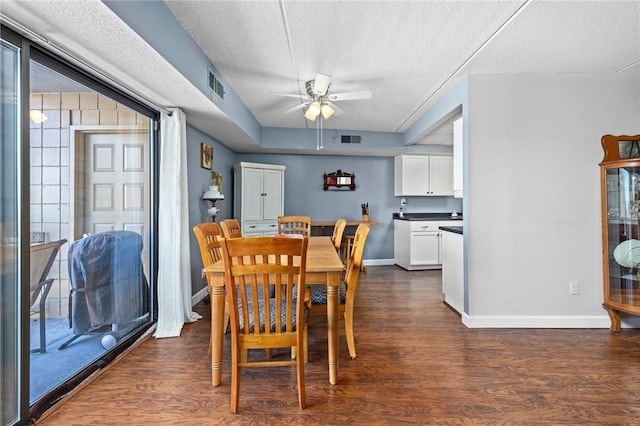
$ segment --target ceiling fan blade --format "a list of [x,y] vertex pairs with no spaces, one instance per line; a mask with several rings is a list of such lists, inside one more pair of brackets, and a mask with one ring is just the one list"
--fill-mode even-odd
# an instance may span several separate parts
[[313,86],[313,93],[319,96],[324,96],[327,92],[331,81],[331,77],[327,75],[321,74],[316,74]]
[[329,94],[327,97],[328,100],[336,102],[337,101],[353,100],[366,99],[372,99],[372,92],[368,90],[364,90],[366,91],[350,92],[333,94]]
[[285,111],[284,110],[284,114],[290,113],[295,111],[300,110],[309,105],[309,102],[305,102],[295,106]]
[[289,97],[305,100],[305,101],[308,100],[309,97],[306,95],[288,94],[282,93],[278,93],[270,92],[266,91],[265,93],[272,95],[278,96]]

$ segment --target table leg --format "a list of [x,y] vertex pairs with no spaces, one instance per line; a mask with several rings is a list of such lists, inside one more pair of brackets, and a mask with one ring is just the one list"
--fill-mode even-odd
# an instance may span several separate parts
[[329,370],[329,380],[332,385],[337,384],[338,374],[339,339],[339,300],[338,296],[340,279],[340,272],[329,272],[327,275],[327,310],[328,332],[328,348]]
[[223,347],[224,325],[224,313],[225,291],[224,286],[210,286],[211,300],[211,333],[212,359],[211,363],[212,367],[212,386],[219,386],[221,382]]

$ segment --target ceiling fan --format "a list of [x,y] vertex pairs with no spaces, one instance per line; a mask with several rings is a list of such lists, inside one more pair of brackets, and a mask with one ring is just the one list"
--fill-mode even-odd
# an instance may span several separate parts
[[327,119],[334,115],[336,116],[341,115],[344,111],[337,106],[335,102],[350,100],[368,99],[372,98],[372,92],[368,90],[355,92],[349,92],[332,94],[328,91],[331,81],[331,77],[323,74],[316,74],[314,79],[305,82],[305,86],[307,95],[286,94],[267,92],[274,95],[297,98],[303,100],[304,102],[283,112],[289,113],[307,108],[304,115],[309,121],[314,121],[319,117]]

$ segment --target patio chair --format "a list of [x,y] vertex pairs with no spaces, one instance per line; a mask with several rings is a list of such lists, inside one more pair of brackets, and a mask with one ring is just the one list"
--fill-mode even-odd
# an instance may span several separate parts
[[42,353],[46,353],[46,300],[53,283],[54,279],[48,277],[52,266],[61,246],[67,242],[66,238],[57,241],[41,244],[32,245],[30,249],[30,306],[32,307],[39,301],[39,348],[31,349],[32,353],[38,352]]

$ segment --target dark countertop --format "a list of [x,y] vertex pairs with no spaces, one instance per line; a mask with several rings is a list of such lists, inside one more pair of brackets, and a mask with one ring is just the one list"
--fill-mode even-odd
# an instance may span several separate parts
[[442,230],[458,234],[463,235],[463,227],[461,226],[440,226],[439,229]]
[[425,220],[462,220],[462,214],[459,213],[457,217],[451,217],[451,213],[404,213],[404,217],[400,218],[398,213],[393,213],[393,219],[398,220],[414,221]]

